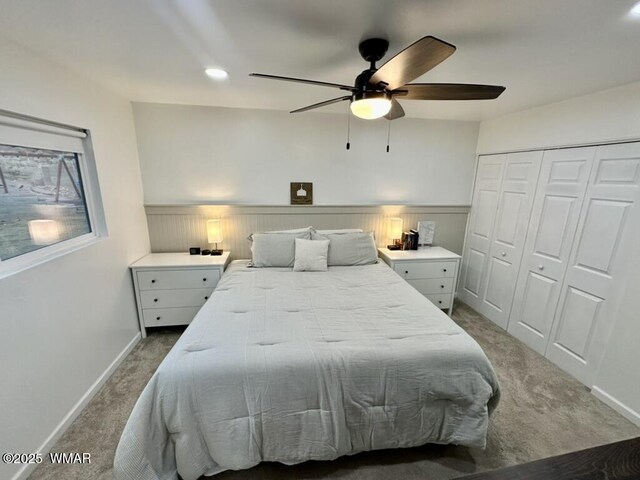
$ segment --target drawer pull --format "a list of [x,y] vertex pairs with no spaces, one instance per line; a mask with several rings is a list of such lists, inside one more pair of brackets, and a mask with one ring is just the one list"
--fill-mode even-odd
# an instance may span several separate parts
[[442,286],[440,287],[444,289],[445,287],[445,285],[440,285]]
[[158,321],[162,318],[159,316],[157,316],[156,319]]
[[445,268],[444,267],[443,272],[447,272],[447,269]]
[[206,282],[207,280],[207,278],[203,278],[203,282]]
[[151,283],[155,283],[156,281],[157,280],[153,279],[152,278]]
[[542,271],[543,269],[544,271],[544,267],[543,265],[539,265],[538,268],[538,269]]
[[207,296],[203,297],[206,299],[204,300],[208,300],[209,297]]
[[406,269],[405,272],[405,274],[408,274],[409,273]]
[[501,252],[501,256],[505,257],[506,256],[506,252],[502,251],[504,252]]
[[154,298],[154,302],[158,302],[158,298]]
[[442,301],[440,300],[437,301],[439,302],[437,303],[442,304]]

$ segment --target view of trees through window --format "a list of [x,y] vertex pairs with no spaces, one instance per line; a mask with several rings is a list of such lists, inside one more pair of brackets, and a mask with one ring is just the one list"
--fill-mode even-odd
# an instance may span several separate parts
[[79,159],[77,153],[4,145],[0,144],[0,260],[5,260],[60,242],[91,232],[90,224],[79,166]]

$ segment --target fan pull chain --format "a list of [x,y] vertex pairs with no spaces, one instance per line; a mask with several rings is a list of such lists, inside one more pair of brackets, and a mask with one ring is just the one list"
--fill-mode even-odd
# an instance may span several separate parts
[[352,113],[348,112],[348,127],[347,138],[346,149],[349,150],[350,148],[350,124],[351,114]]
[[386,152],[389,153],[390,149],[390,145],[389,147],[390,141],[391,122],[391,120],[388,120],[388,132],[387,141]]

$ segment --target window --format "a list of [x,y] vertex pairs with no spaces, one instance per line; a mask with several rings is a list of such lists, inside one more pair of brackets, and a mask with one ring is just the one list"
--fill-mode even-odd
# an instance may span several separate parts
[[92,232],[86,204],[77,153],[4,145],[0,145],[0,218],[0,259],[5,260],[57,243]]
[[0,111],[0,276],[38,263],[53,256],[57,256],[106,234],[95,169],[87,133],[82,130]]

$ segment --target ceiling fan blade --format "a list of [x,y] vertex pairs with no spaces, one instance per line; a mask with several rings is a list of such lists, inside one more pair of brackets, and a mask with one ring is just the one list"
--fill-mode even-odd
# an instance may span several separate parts
[[289,77],[278,76],[265,74],[255,73],[250,73],[249,76],[274,80],[285,81],[299,83],[336,88],[344,90],[350,91],[354,90],[354,87],[346,85],[330,83],[326,82],[304,79]]
[[349,96],[342,96],[344,97],[339,97],[329,100],[321,102],[301,108],[290,112],[291,113],[298,113],[318,108],[329,105],[335,103],[341,102],[347,100],[349,100],[353,97]]
[[405,114],[404,110],[398,101],[394,99],[391,100],[392,104],[391,109],[388,114],[383,117],[389,120],[393,120],[399,118],[401,118],[405,116]]
[[443,41],[431,36],[426,36],[406,48],[388,61],[373,74],[369,81],[369,85],[376,86],[381,83],[385,83],[388,90],[394,90],[419,77],[439,64],[455,52],[456,47]]
[[494,99],[501,95],[506,88],[502,86],[466,84],[449,84],[432,83],[428,84],[408,84],[397,90],[392,93],[408,100],[485,100]]

